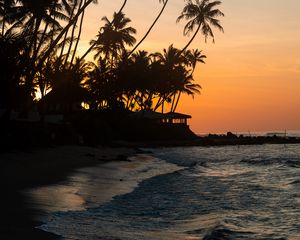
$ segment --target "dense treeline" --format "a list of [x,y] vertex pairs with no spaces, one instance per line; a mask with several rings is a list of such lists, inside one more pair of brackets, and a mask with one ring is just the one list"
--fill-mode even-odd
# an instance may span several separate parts
[[[224,14],[216,8],[222,1],[198,0],[188,0],[178,20],[184,19],[188,21],[184,30],[184,34],[195,33],[184,48],[178,49],[171,45],[161,52],[152,53],[137,49],[150,32],[167,6],[168,0],[158,0],[163,5],[157,16],[141,40],[135,38],[136,30],[132,25],[131,20],[124,13],[127,1],[125,0],[119,10],[114,13],[112,19],[102,17],[102,25],[96,38],[90,42],[91,46],[82,57],[77,55],[86,9],[97,3],[97,0],[0,0],[0,67],[1,72],[0,107],[9,110],[16,109],[20,111],[28,111],[36,100],[44,99],[48,93],[58,91],[63,93],[67,96],[74,95],[76,99],[80,99],[92,110],[106,109],[149,110],[175,111],[183,94],[193,95],[200,92],[200,85],[194,83],[193,73],[198,63],[204,63],[205,56],[199,49],[189,50],[189,46],[199,31],[206,37],[214,37],[211,26],[223,31],[218,18]],[[85,61],[86,55],[94,53],[94,62]]]

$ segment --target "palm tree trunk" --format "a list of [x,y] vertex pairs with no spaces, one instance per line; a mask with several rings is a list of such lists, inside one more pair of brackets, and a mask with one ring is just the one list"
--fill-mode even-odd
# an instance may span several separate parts
[[[73,44],[75,34],[75,30],[77,26],[78,18],[77,18],[73,26],[73,28],[71,34],[71,38],[70,43],[66,56],[64,64],[64,68],[65,68],[70,55]],[[79,4],[79,8],[78,12],[79,11],[81,6],[83,2],[83,0],[81,0]],[[84,12],[85,11],[81,12],[84,13]]]
[[85,53],[80,59],[80,61],[84,59],[90,52],[97,44],[96,40],[95,43],[91,45],[87,51]]
[[37,69],[40,69],[42,66],[44,62],[52,52],[53,50],[64,35],[68,30],[76,21],[81,14],[94,0],[87,0],[86,2],[76,14],[69,22],[64,28],[53,41],[46,52],[41,58],[37,67]]
[[118,12],[118,13],[122,12],[127,2],[127,0],[124,0],[123,4]]
[[175,103],[176,96],[176,92],[174,92],[173,99],[172,98],[172,103],[170,112],[173,112],[173,108]]
[[129,110],[133,110],[131,109],[130,108],[134,99],[136,95],[136,92],[132,93],[132,94],[129,92],[128,102],[126,108]]
[[5,13],[4,13],[2,21],[2,31],[1,35],[4,36],[5,26],[5,21],[6,23],[5,16],[4,17]]
[[[42,21],[40,18],[37,22],[36,30],[34,34],[33,50],[33,53],[34,55],[37,48],[38,35],[39,29]],[[36,57],[35,55],[34,57]]]
[[[74,49],[70,64],[72,65],[73,61],[75,57],[78,46],[80,39],[82,31],[83,21],[85,13],[85,11],[83,11],[82,14],[80,22],[79,30],[77,39]],[[86,2],[86,1],[87,0],[83,1]]]
[[42,35],[36,50],[35,49],[35,54],[37,55],[40,49],[41,48],[46,35],[47,29],[48,31],[49,22],[46,23],[46,24]]
[[[63,43],[59,57],[60,58],[62,57],[66,43],[66,40],[68,35],[68,31],[66,31],[64,38]],[[72,8],[70,16],[70,20],[73,16],[76,8],[77,2],[77,0],[74,4],[74,6]]]
[[181,90],[178,95],[176,103],[172,112],[176,112],[175,111],[179,102],[179,100],[181,96]]
[[201,27],[201,24],[199,24],[198,27],[193,36],[183,49],[180,51],[179,55],[180,55],[187,49],[194,39],[199,31]]
[[128,57],[133,53],[146,38],[149,34],[156,23],[161,16],[168,2],[168,0],[166,0],[161,10],[156,18],[144,36],[136,45],[131,51],[128,55]]
[[[41,19],[37,19],[36,18],[35,23],[33,27],[33,32],[30,43],[29,44],[28,53],[28,57],[31,58],[33,57],[33,54],[36,47],[35,45],[36,45],[37,38],[39,27],[40,27]],[[31,60],[34,61],[34,59]]]
[[[29,103],[31,99],[32,88],[34,76],[36,72],[35,69],[36,58],[35,53],[36,44],[37,40],[38,30],[40,26],[41,22],[41,19],[36,19],[35,22],[33,29],[33,35],[30,42],[27,55],[28,59],[28,66],[26,71],[25,72],[25,87],[26,101],[28,102],[24,103],[29,106],[30,105]],[[25,110],[26,112],[29,108],[27,110],[27,105]]]
[[154,112],[155,111],[159,108],[159,104],[161,97],[162,96],[160,96],[154,108]]

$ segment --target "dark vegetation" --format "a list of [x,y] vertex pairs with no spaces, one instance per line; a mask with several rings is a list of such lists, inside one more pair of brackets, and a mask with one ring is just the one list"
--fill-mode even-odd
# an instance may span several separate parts
[[[193,35],[182,49],[175,48],[172,44],[161,52],[150,53],[139,48],[158,22],[169,2],[168,0],[158,0],[162,7],[144,35],[138,42],[135,37],[136,30],[132,25],[131,21],[125,14],[127,1],[125,0],[119,10],[113,14],[112,19],[103,16],[97,36],[90,42],[90,46],[82,56],[77,55],[87,8],[98,3],[94,0],[0,0],[0,124],[1,134],[0,139],[1,149],[21,148],[27,151],[32,147],[75,143],[96,144],[100,143],[107,144],[120,140],[145,142],[149,141],[192,140],[194,144],[215,145],[227,143],[262,143],[267,139],[216,136],[212,135],[200,140],[190,130],[186,124],[175,124],[141,118],[135,119],[130,116],[135,112],[175,112],[183,94],[194,95],[200,93],[201,86],[194,81],[194,72],[198,63],[204,63],[206,56],[198,49],[188,49],[197,34],[201,33],[206,39],[210,37],[214,42],[214,36],[211,26],[223,32],[219,19],[225,15],[217,8],[222,1],[204,0],[188,0],[177,21],[186,20],[183,35]],[[94,62],[85,61],[86,57],[92,53],[94,54]],[[38,113],[39,118],[32,120],[32,113]],[[57,119],[49,122],[49,116]],[[281,142],[275,138],[273,142]]]
[[[143,37],[137,42],[135,36],[136,30],[124,12],[127,1],[125,0],[119,10],[113,14],[112,19],[103,16],[99,31],[95,39],[90,41],[91,47],[81,56],[77,55],[87,8],[97,4],[97,0],[0,0],[0,7],[0,114],[2,131],[1,144],[31,145],[31,141],[37,144],[46,143],[56,136],[61,142],[74,141],[80,135],[88,136],[85,141],[94,142],[98,139],[104,141],[108,138],[134,136],[134,126],[128,117],[132,112],[143,111],[175,112],[183,94],[194,95],[200,93],[201,86],[195,82],[193,74],[198,63],[204,63],[205,56],[200,49],[187,49],[199,31],[206,37],[214,37],[211,26],[223,31],[218,18],[224,14],[217,8],[222,2],[209,0],[195,1],[189,0],[177,20],[188,20],[184,30],[185,35],[194,32],[193,36],[181,50],[171,45],[161,52],[151,53],[138,49],[154,27],[167,6],[169,0],[158,0],[163,6]],[[48,115],[64,115],[59,125],[47,122]],[[39,114],[39,120],[31,124],[30,116],[32,112]],[[89,53],[94,53],[94,61],[90,62],[85,60]],[[170,130],[162,131],[159,125],[158,133],[169,135]],[[155,131],[155,126],[151,125],[151,132]],[[130,135],[126,129],[132,129]],[[16,118],[11,117],[15,114]]]

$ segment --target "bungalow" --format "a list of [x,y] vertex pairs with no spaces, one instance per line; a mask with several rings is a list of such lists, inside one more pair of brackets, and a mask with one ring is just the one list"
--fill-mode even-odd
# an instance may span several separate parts
[[164,113],[160,113],[147,110],[149,111],[143,111],[135,112],[131,114],[131,118],[134,119],[145,120],[151,122],[167,124],[180,124],[187,125],[187,119],[189,119],[192,117],[189,115],[174,112]]

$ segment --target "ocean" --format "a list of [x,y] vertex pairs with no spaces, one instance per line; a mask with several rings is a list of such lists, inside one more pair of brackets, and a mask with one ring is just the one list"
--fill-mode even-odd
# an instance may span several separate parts
[[285,240],[300,240],[300,144],[293,145],[264,145],[242,146],[208,147],[184,147],[143,149],[150,153],[136,155],[131,158],[131,162],[112,162],[93,167],[80,169],[73,173],[66,181],[53,185],[34,189],[27,193],[38,208],[44,208],[43,224],[38,228],[60,235],[65,239],[84,240],[102,239],[107,240],[167,240],[171,239],[188,240]]

